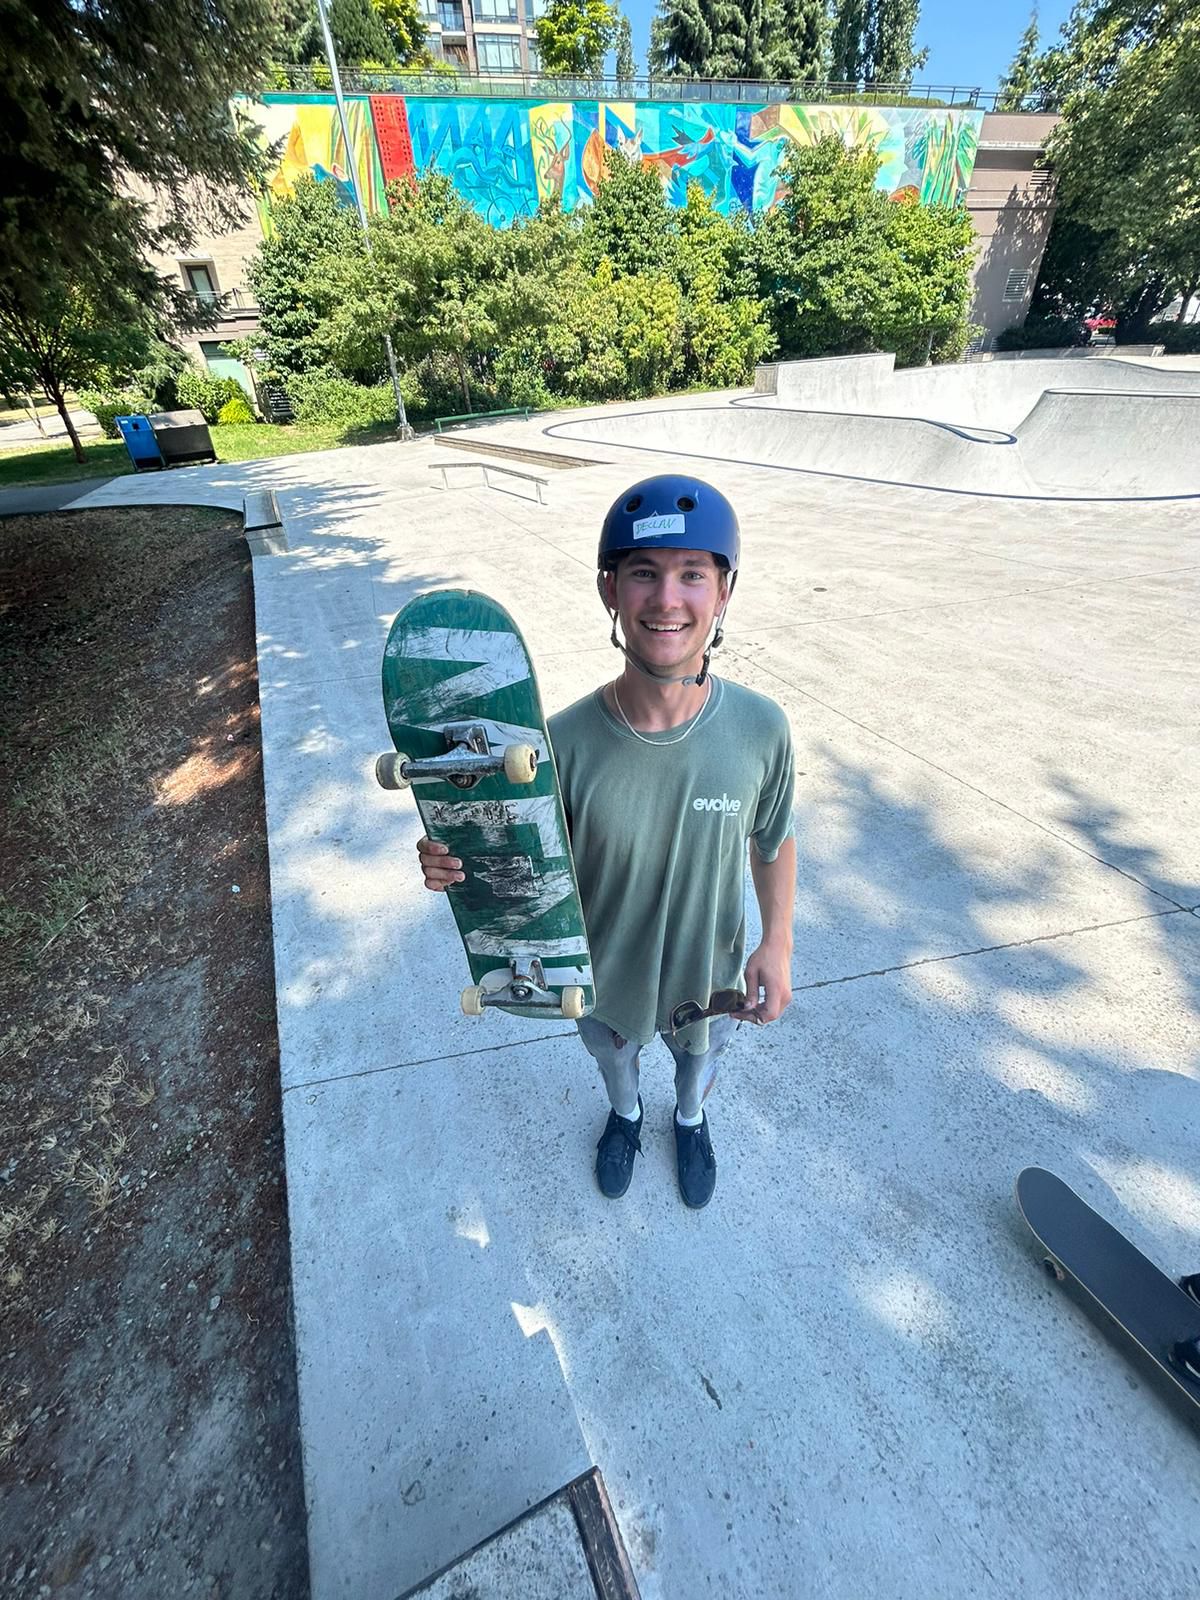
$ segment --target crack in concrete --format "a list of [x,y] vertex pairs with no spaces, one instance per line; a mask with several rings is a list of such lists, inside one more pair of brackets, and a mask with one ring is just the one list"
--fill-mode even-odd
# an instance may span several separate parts
[[922,966],[942,963],[1005,950],[1023,948],[1037,944],[1071,938],[1091,932],[1127,926],[1149,920],[1159,920],[1181,914],[1187,909],[1181,907],[1100,924],[1089,925],[968,950],[926,957],[880,969],[874,969],[794,986],[793,994],[908,970]]
[[355,1080],[421,1066],[461,1060],[474,1056],[509,1049],[520,1049],[532,1044],[557,1039],[573,1039],[578,1035],[573,1031],[524,1038],[428,1058],[420,1058],[316,1078],[283,1087],[284,1095],[335,1083]]

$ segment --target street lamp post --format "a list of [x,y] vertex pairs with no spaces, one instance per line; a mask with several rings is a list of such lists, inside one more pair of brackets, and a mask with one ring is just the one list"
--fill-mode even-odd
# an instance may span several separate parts
[[[367,214],[360,192],[334,44],[329,24],[326,0],[316,0],[332,82],[346,155],[347,175],[358,213],[368,254],[372,254]],[[401,391],[392,343],[389,334],[383,336],[395,399],[400,437],[409,440],[415,435],[408,421]]]

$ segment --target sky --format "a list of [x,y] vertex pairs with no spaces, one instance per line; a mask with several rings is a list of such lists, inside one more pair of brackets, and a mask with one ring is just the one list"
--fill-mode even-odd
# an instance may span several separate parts
[[[987,92],[993,91],[1010,63],[1030,18],[1031,0],[989,0],[989,4],[968,6],[964,0],[924,0],[915,36],[916,45],[930,47],[929,63],[918,78],[923,85],[978,87]],[[645,71],[650,21],[656,10],[656,0],[621,0],[622,8],[630,18],[639,73]],[[1039,7],[1040,40],[1042,48],[1054,40],[1070,9],[1070,0],[1043,0]]]

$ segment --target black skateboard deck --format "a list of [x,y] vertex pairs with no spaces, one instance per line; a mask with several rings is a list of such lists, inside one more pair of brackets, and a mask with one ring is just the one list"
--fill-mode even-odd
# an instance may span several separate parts
[[1194,1426],[1200,1426],[1200,1273],[1176,1282],[1144,1255],[1130,1240],[1089,1205],[1062,1180],[1044,1169],[1033,1167],[1021,1172],[1016,1183],[1016,1200],[1024,1220],[1044,1253],[1044,1267],[1055,1280],[1063,1284],[1092,1316],[1096,1315],[1169,1399],[1176,1403]]

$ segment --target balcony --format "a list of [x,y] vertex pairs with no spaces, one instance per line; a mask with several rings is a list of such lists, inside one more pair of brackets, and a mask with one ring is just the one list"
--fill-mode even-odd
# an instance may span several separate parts
[[258,315],[260,309],[249,289],[236,287],[225,291],[194,289],[188,291],[191,297],[205,308],[214,308],[220,320],[234,320]]

